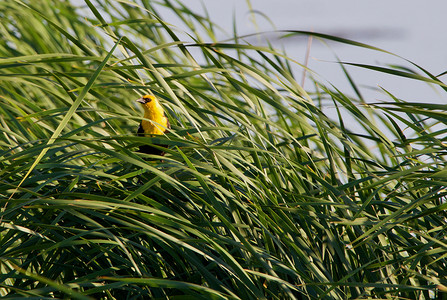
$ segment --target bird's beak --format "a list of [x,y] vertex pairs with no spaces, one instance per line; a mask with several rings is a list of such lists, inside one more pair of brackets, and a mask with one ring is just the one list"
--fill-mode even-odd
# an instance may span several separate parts
[[136,100],[136,101],[142,104],[145,104],[146,102],[144,98],[143,97]]

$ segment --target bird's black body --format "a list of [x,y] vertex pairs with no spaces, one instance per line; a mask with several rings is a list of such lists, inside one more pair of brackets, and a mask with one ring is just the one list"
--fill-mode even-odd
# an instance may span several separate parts
[[[165,154],[165,151],[161,150],[149,145],[142,145],[140,146],[139,147],[139,152],[148,154],[157,155],[161,155],[161,156]],[[146,136],[143,129],[142,125],[140,123],[137,133],[138,136]],[[157,145],[165,148],[168,146],[166,145]]]

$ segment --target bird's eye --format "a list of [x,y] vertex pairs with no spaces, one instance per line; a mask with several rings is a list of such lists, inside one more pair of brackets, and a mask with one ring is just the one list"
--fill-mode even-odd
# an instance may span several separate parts
[[145,103],[148,103],[152,101],[152,97],[148,95],[144,96],[143,98],[145,101]]

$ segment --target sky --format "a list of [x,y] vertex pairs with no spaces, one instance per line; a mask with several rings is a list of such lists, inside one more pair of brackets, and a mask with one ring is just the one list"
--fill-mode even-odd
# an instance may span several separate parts
[[[406,59],[424,68],[436,76],[447,70],[447,36],[445,32],[447,21],[445,14],[447,10],[447,1],[443,0],[418,1],[400,0],[382,0],[370,1],[348,0],[245,0],[228,0],[224,1],[210,0],[185,0],[181,2],[198,13],[202,13],[205,7],[214,22],[229,33],[221,33],[217,36],[223,40],[230,38],[234,19],[240,35],[277,30],[304,30],[330,34],[365,43],[393,53],[399,57],[345,45],[332,43],[328,46],[313,39],[309,54],[308,67],[313,70],[318,78],[343,89],[349,89],[349,85],[335,61],[335,54],[341,61],[384,66],[391,64],[414,68]],[[382,88],[407,101],[435,103],[447,103],[447,94],[441,90],[413,80],[399,78],[353,67],[347,69],[358,85],[367,87],[366,92],[371,102],[388,100],[384,94],[369,92],[373,89]],[[302,63],[306,58],[307,44],[306,39],[277,39],[269,33],[263,36],[272,39],[279,47],[283,45],[290,57]],[[168,11],[160,9],[164,20],[175,25],[181,23]],[[83,5],[83,0],[71,0],[78,5]],[[254,44],[263,42],[254,38],[249,41]],[[447,75],[439,78],[444,80]]]
[[[219,1],[209,0],[187,0],[182,2],[200,13],[205,6],[213,21],[231,33],[234,19],[240,34],[278,30],[304,30],[324,33],[339,36],[372,45],[393,53],[401,57],[399,58],[349,46],[338,44],[330,44],[330,48],[317,41],[312,42],[308,66],[324,79],[333,84],[347,86],[346,81],[335,61],[334,52],[342,61],[385,66],[389,64],[395,64],[414,68],[405,59],[412,61],[436,75],[447,70],[447,36],[445,32],[447,21],[444,14],[447,10],[447,0],[418,1],[398,0],[389,1],[385,0],[368,1],[348,0],[281,0],[277,1],[265,0],[254,0],[250,1],[255,18],[255,22],[246,1],[236,0]],[[426,84],[369,71],[348,68],[359,84],[371,87],[381,87],[408,101],[436,103],[446,103],[447,96],[438,89],[434,89]],[[303,62],[306,55],[307,41],[302,39],[277,40],[283,42],[288,55],[297,60]],[[371,101],[386,100],[374,95]],[[256,38],[249,41],[256,44]],[[221,34],[222,40],[228,36]]]

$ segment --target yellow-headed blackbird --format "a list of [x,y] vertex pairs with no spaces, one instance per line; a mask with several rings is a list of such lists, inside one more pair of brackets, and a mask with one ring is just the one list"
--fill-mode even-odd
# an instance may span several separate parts
[[[146,95],[136,101],[142,104],[144,111],[144,118],[141,122],[137,134],[139,136],[143,136],[162,135],[168,132],[169,127],[170,129],[170,124],[166,116],[163,108],[157,99],[153,96],[149,95]],[[163,155],[166,153],[164,151],[156,148],[149,145],[141,145],[139,148],[139,152],[150,154],[159,155]],[[166,148],[166,145],[158,145]]]

